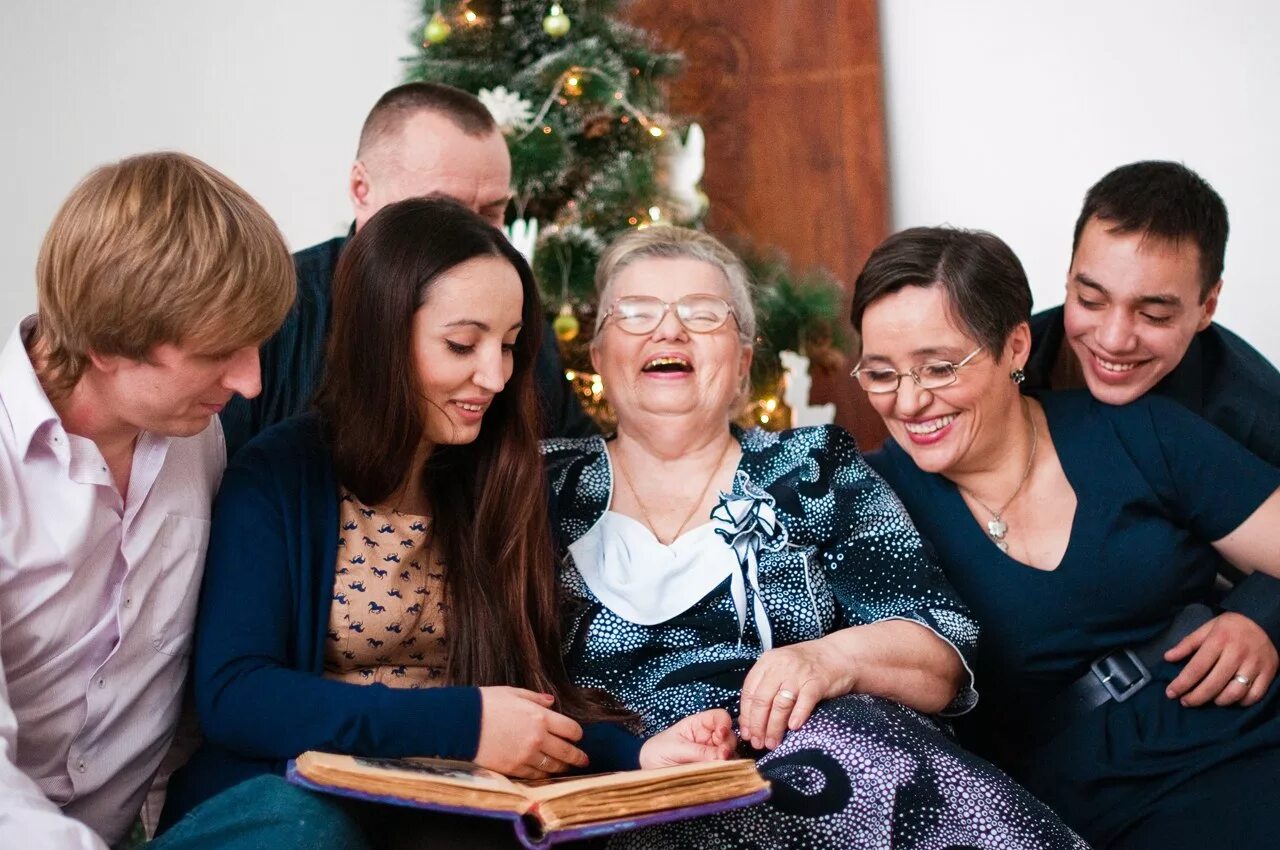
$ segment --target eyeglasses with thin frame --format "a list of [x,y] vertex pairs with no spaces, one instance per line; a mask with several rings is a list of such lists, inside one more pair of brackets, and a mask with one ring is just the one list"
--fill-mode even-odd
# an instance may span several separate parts
[[925,363],[902,372],[882,367],[869,367],[859,366],[850,373],[869,394],[884,394],[897,392],[901,379],[909,376],[921,389],[930,390],[940,389],[955,383],[958,379],[957,370],[966,365],[983,350],[981,346],[956,363],[941,360]]
[[605,314],[604,321],[612,320],[619,329],[629,334],[638,335],[650,334],[659,327],[668,312],[673,312],[682,326],[690,332],[703,334],[713,332],[724,326],[730,316],[736,316],[732,307],[724,299],[712,294],[699,293],[682,296],[674,302],[667,302],[655,296],[627,296],[616,299]]

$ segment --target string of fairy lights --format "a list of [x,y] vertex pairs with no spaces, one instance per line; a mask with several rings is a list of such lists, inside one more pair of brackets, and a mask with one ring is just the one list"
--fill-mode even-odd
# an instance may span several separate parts
[[[545,134],[552,134],[553,128],[544,121],[554,103],[567,104],[567,98],[561,96],[579,97],[584,93],[583,82],[588,74],[605,81],[614,88],[613,98],[625,113],[619,120],[624,124],[634,119],[655,138],[662,138],[667,131],[627,98],[624,86],[607,72],[597,67],[574,65],[559,75],[524,135],[539,129]],[[447,41],[455,27],[443,13],[441,0],[437,0],[434,11],[423,29],[423,48]],[[551,3],[541,25],[551,38],[561,38],[568,34],[572,26],[570,18],[559,3]],[[470,27],[481,26],[486,22],[483,17],[470,8],[470,0],[463,0],[454,15],[456,24]],[[637,68],[631,71],[637,76],[640,72]]]

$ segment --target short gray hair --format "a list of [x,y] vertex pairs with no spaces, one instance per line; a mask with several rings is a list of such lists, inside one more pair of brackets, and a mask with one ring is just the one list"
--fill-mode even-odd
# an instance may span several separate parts
[[595,280],[599,308],[596,319],[595,334],[599,334],[612,298],[613,287],[620,273],[631,264],[647,259],[688,258],[704,262],[719,270],[724,275],[729,291],[729,302],[737,321],[741,340],[746,346],[755,344],[756,322],[749,274],[740,259],[717,239],[705,232],[668,225],[653,225],[630,231],[619,237],[607,249],[596,269]]

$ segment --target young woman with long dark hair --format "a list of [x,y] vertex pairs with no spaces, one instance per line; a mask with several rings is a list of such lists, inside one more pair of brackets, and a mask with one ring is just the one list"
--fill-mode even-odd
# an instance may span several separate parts
[[[529,266],[496,229],[451,200],[417,199],[393,204],[374,216],[347,245],[336,272],[327,370],[313,413],[275,426],[245,446],[228,469],[217,501],[196,637],[194,694],[207,741],[172,787],[165,822],[218,794],[165,837],[165,845],[379,846],[425,835],[423,818],[312,796],[278,779],[286,760],[310,749],[383,757],[432,756],[467,759],[514,777],[541,778],[571,769],[614,769],[726,757],[731,736],[724,712],[693,716],[672,732],[642,741],[609,720],[610,711],[570,684],[561,661],[554,560],[538,446],[539,416],[532,372],[544,320]],[[458,839],[475,842],[475,822],[452,820],[448,830]]]

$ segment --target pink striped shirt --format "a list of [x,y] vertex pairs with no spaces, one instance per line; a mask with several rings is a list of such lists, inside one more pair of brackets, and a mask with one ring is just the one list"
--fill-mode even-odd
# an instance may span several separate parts
[[96,848],[121,840],[135,818],[173,734],[178,719],[200,577],[208,536],[211,501],[225,464],[225,448],[216,416],[200,435],[180,440],[143,432],[136,443],[127,497],[122,499],[94,442],[65,431],[37,378],[21,337],[30,319],[12,335],[0,354],[0,847]]

